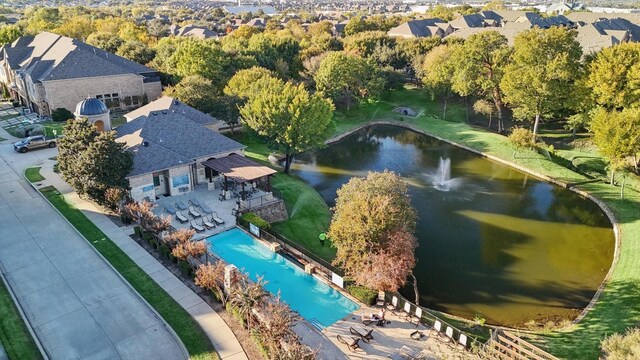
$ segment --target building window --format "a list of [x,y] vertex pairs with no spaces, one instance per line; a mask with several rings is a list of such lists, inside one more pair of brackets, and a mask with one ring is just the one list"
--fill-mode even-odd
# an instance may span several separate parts
[[159,176],[155,175],[157,176],[153,176],[153,179],[154,187],[159,187],[160,185],[160,183]]

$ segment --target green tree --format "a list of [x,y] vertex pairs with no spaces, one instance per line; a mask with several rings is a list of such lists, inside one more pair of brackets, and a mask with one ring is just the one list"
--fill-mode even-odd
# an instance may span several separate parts
[[3,44],[11,43],[23,35],[23,31],[19,26],[15,25],[5,25],[0,28],[0,45],[5,45]]
[[117,50],[116,54],[123,57],[141,64],[146,64],[152,61],[155,55],[155,51],[148,46],[144,43],[138,40],[130,40],[123,43]]
[[624,334],[616,333],[606,337],[601,344],[603,355],[602,359],[611,360],[624,360],[640,358],[640,328],[629,328]]
[[406,182],[393,172],[386,171],[381,173],[370,172],[366,178],[354,177],[338,190],[334,213],[328,235],[337,251],[334,263],[344,269],[347,276],[353,277],[357,284],[370,287],[378,290],[395,291],[404,285],[415,264],[414,251],[418,244],[414,235],[417,215],[411,203]]
[[58,146],[59,150],[58,157],[59,169],[64,180],[80,195],[87,195],[100,203],[105,201],[105,191],[110,188],[126,189],[129,185],[125,177],[130,172],[133,162],[132,155],[124,150],[124,144],[115,141],[115,132],[98,132],[95,126],[86,119],[68,121],[64,129],[65,136],[60,138]]
[[50,31],[60,25],[62,18],[58,8],[50,7],[38,7],[26,13],[24,18],[26,23],[25,32],[32,35],[35,35],[43,31]]
[[199,75],[191,75],[185,77],[176,85],[165,88],[164,94],[178,99],[186,104],[195,108],[205,113],[212,113],[214,102],[219,91],[213,84],[212,81]]
[[637,166],[636,156],[640,151],[640,108],[626,108],[620,111],[616,110],[610,111],[600,106],[591,113],[590,130],[594,133],[593,140],[601,153],[609,159],[611,172],[611,184],[614,185],[614,178],[616,170],[624,168],[630,158],[634,158],[633,165]]
[[474,112],[478,114],[481,114],[485,116],[489,119],[488,128],[492,127],[491,126],[493,112],[495,111],[494,106],[492,103],[484,99],[479,99],[474,103],[473,108]]
[[240,115],[239,109],[244,105],[245,100],[242,99],[236,96],[220,96],[213,99],[211,107],[211,115],[218,119],[224,121],[230,128],[232,136],[233,136],[235,127],[239,125]]
[[394,49],[396,44],[396,39],[387,35],[386,32],[378,31],[366,31],[364,32],[360,32],[354,35],[346,37],[344,40],[344,49],[349,52],[352,52],[362,57],[368,57],[372,55],[377,47],[386,47]]
[[317,90],[324,93],[336,103],[345,105],[348,111],[354,102],[362,103],[361,102],[378,100],[381,95],[385,85],[384,81],[379,75],[377,70],[365,60],[354,55],[341,52],[332,52],[322,59],[314,77]]
[[624,43],[604,49],[597,53],[594,59],[588,64],[588,74],[586,83],[587,87],[591,89],[592,99],[595,103],[610,110],[633,106],[640,106],[640,90],[638,90],[640,85],[640,44],[636,43]]
[[581,47],[576,38],[576,32],[557,27],[553,27],[547,30],[539,29],[532,29],[519,34],[515,39],[515,44],[510,63],[505,68],[501,84],[501,88],[505,96],[505,102],[512,107],[516,118],[528,120],[534,120],[533,135],[535,140],[541,118],[554,115],[558,111],[566,107],[571,101],[571,95],[574,82],[580,75],[581,71],[580,59],[582,55]]
[[[266,34],[258,34],[251,37],[244,52],[245,53],[254,57],[260,66],[275,71],[279,71],[283,77],[291,77],[297,74],[301,70],[300,49],[300,42],[291,36],[278,36]],[[286,63],[285,68],[278,66],[278,61]]]
[[454,74],[454,65],[452,60],[456,51],[460,45],[451,45],[445,44],[434,48],[425,56],[423,64],[422,81],[426,89],[430,91],[432,98],[435,98],[436,95],[441,95],[444,99],[443,119],[446,119],[447,108],[447,104],[452,92],[452,81]]
[[478,95],[492,100],[498,117],[498,132],[504,131],[502,110],[503,104],[503,97],[500,85],[505,68],[509,61],[510,49],[507,43],[507,38],[495,31],[488,31],[472,35],[465,41],[454,60],[455,74],[452,85],[452,89],[464,97],[474,93]]
[[71,120],[75,118],[74,114],[72,112],[65,108],[58,108],[54,110],[53,110],[51,114],[52,120],[55,122],[65,122],[69,120]]
[[259,85],[260,91],[250,97],[247,103],[239,110],[245,124],[259,135],[265,138],[271,148],[285,154],[285,165],[284,172],[288,174],[294,155],[306,151],[324,146],[324,142],[330,135],[334,129],[333,114],[333,104],[319,94],[311,94],[301,85],[279,82],[269,78],[264,78],[259,81],[272,84],[270,85]]
[[218,86],[225,84],[231,75],[229,70],[231,66],[230,58],[215,41],[188,38],[187,40],[178,42],[173,53],[164,65],[167,67],[167,72],[176,74],[180,77],[185,77],[191,75],[200,75],[210,80]]
[[259,80],[269,77],[273,77],[273,73],[265,68],[259,67],[253,67],[251,68],[241,70],[234,74],[227,84],[224,90],[225,95],[238,97],[245,100],[247,99],[258,90],[254,88],[264,83]]
[[95,31],[95,28],[92,21],[89,17],[85,16],[73,16],[56,28],[54,30],[55,33],[65,36],[85,41],[89,35]]

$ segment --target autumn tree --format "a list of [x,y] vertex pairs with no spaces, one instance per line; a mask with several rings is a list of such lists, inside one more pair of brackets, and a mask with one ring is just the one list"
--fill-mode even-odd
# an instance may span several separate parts
[[591,98],[596,104],[604,107],[609,110],[620,109],[632,106],[640,106],[640,91],[637,89],[640,84],[640,44],[636,43],[624,43],[604,49],[597,53],[594,59],[588,64],[588,74],[586,84],[591,91]]
[[541,118],[551,116],[560,110],[566,107],[571,100],[571,95],[574,82],[581,72],[580,59],[582,55],[581,47],[576,38],[576,32],[558,27],[554,27],[545,30],[536,28],[520,33],[515,39],[515,44],[510,63],[505,67],[503,76],[500,86],[505,96],[505,100],[513,109],[515,118],[534,121],[533,132],[534,142],[537,134]]
[[84,118],[67,122],[64,129],[65,136],[58,140],[58,159],[59,169],[64,180],[80,195],[87,195],[101,203],[104,199],[104,192],[109,188],[128,188],[128,182],[126,178],[133,165],[132,155],[124,150],[124,144],[115,141],[115,132],[98,132],[97,128],[86,119]]
[[69,18],[63,23],[52,31],[56,33],[65,36],[81,40],[82,41],[86,40],[89,35],[95,31],[95,27],[90,17],[84,16],[74,16]]
[[491,99],[498,118],[498,132],[504,131],[502,111],[503,105],[503,97],[500,85],[505,68],[508,63],[511,50],[507,43],[507,38],[495,31],[486,31],[471,36],[466,40],[453,60],[455,74],[453,78],[452,89],[463,96],[474,94],[484,98]]
[[187,261],[188,257],[197,258],[206,253],[206,245],[204,241],[193,241],[191,237],[195,234],[192,229],[180,229],[168,235],[168,243],[172,245],[171,255],[180,261]]
[[439,95],[443,97],[444,101],[443,119],[446,119],[447,108],[447,104],[452,92],[452,81],[454,73],[453,59],[459,45],[451,45],[445,44],[434,48],[425,56],[423,64],[422,75],[422,81],[425,87],[431,94],[432,99]]
[[406,182],[393,172],[385,171],[381,173],[370,172],[365,178],[354,177],[337,191],[336,204],[328,235],[337,251],[334,263],[344,269],[346,275],[353,278],[357,284],[378,290],[395,291],[404,285],[411,274],[416,262],[414,252],[418,244],[414,234],[416,223],[416,213],[411,204]]
[[248,330],[252,330],[254,317],[253,310],[261,308],[267,300],[268,294],[263,287],[265,283],[261,276],[254,282],[249,281],[247,275],[242,275],[237,286],[233,288],[230,299],[230,303],[235,307],[236,307],[244,319]]
[[116,35],[106,32],[94,32],[87,37],[86,42],[89,44],[109,52],[114,53],[118,50],[118,48],[125,42]]
[[146,64],[150,62],[154,58],[155,54],[154,50],[144,43],[138,40],[129,40],[125,42],[117,49],[116,54],[123,57],[138,63],[142,64]]
[[[332,103],[317,93],[311,95],[302,85],[296,85],[292,83],[283,83],[279,80],[267,77],[260,80],[257,86],[260,90],[252,96],[240,110],[241,117],[247,126],[264,138],[272,149],[285,154],[285,163],[284,172],[288,174],[294,155],[299,153],[324,146],[324,142],[330,135],[334,129],[333,114],[334,107]],[[273,85],[264,85],[268,83]]]
[[322,59],[314,76],[314,80],[316,84],[316,89],[330,98],[337,104],[342,104],[349,110],[352,104],[378,100],[384,89],[384,80],[380,78],[377,69],[363,59],[354,55],[341,52],[331,52]]
[[11,43],[23,35],[23,31],[19,26],[15,25],[7,25],[0,27],[0,45],[5,45],[3,44]]
[[591,117],[590,130],[594,133],[593,140],[600,151],[610,162],[611,178],[610,182],[613,186],[614,182],[615,171],[622,169],[629,164],[628,159],[633,158],[633,165],[637,167],[636,155],[640,152],[640,108],[626,108],[620,111],[616,110],[610,111],[602,107],[600,107],[593,111]]

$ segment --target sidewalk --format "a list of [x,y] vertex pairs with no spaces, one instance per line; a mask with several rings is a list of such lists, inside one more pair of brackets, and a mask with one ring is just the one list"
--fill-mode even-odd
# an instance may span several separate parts
[[205,332],[212,342],[221,359],[235,360],[248,359],[240,344],[231,330],[218,314],[196,294],[191,290],[129,236],[133,231],[132,227],[120,228],[90,203],[82,199],[63,181],[59,175],[53,172],[52,166],[53,162],[45,162],[41,169],[41,175],[47,179],[40,183],[43,187],[51,185],[57,188],[64,196],[66,200],[84,213],[87,217],[143,270],[196,320]]

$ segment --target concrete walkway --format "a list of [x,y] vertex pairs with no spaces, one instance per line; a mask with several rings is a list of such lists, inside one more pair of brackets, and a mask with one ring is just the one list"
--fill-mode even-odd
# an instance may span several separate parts
[[248,359],[237,339],[228,326],[216,312],[196,294],[145,250],[128,236],[134,232],[132,227],[119,227],[90,203],[80,198],[52,169],[53,162],[48,161],[42,166],[41,173],[47,180],[42,182],[41,186],[53,185],[64,195],[66,200],[80,210],[107,236],[116,244],[172,297],[198,322],[212,342],[221,359],[230,360]]
[[[0,164],[0,269],[47,355],[52,359],[186,359],[188,355],[181,342],[167,325],[133,289],[95,251],[48,203],[21,178],[20,166],[11,167],[5,157],[13,156],[11,146],[2,145]],[[12,161],[13,166],[20,164]]]
[[8,357],[1,343],[0,344],[0,360],[8,360]]

